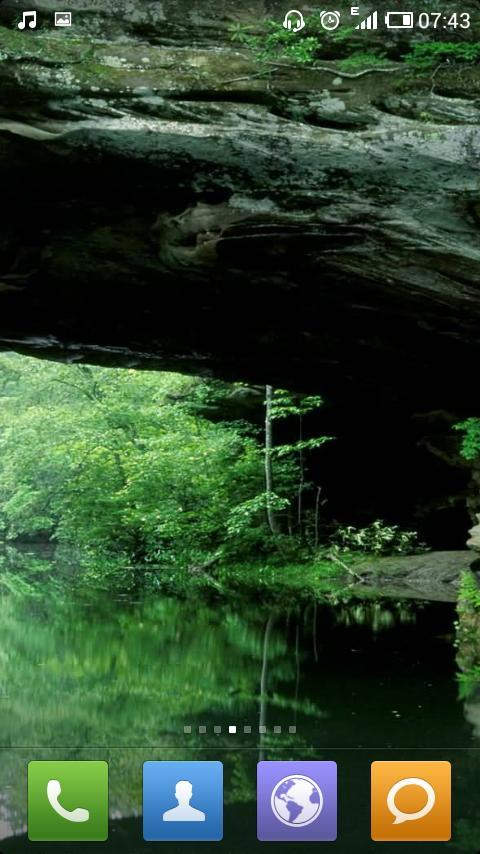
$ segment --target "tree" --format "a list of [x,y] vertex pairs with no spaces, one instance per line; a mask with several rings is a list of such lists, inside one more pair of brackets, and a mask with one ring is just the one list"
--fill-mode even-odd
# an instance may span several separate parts
[[218,553],[228,535],[227,522],[231,508],[260,491],[262,482],[261,448],[243,424],[214,423],[196,412],[205,397],[204,381],[174,375],[52,364],[10,355],[0,357],[0,378],[4,383],[0,421],[0,503],[3,537],[12,540],[27,537],[71,544],[85,553],[105,554],[125,559],[180,567],[200,564]]
[[[265,442],[267,481],[267,497],[272,495],[274,489],[269,487],[273,482],[273,459],[286,458],[296,455],[298,462],[298,483],[296,491],[296,530],[299,535],[303,536],[303,526],[304,514],[303,499],[305,491],[311,487],[306,478],[307,466],[306,462],[308,453],[319,448],[327,442],[332,441],[333,437],[323,435],[306,439],[304,435],[304,423],[306,416],[319,410],[323,404],[323,399],[317,395],[304,396],[296,398],[286,390],[278,389],[274,391],[271,387],[267,385],[266,406],[267,416],[266,421]],[[274,447],[272,435],[272,421],[286,419],[292,417],[298,418],[298,438],[295,442]],[[319,513],[319,488],[317,488],[316,513]]]
[[273,419],[272,414],[274,395],[273,386],[267,385],[265,390],[266,394],[265,401],[265,471],[266,508],[268,523],[271,531],[274,535],[280,533],[280,528],[274,507],[273,468],[273,436],[272,423]]
[[[220,562],[226,564],[257,561],[268,555],[280,557],[285,553],[285,534],[290,531],[290,557],[301,544],[308,465],[307,453],[328,441],[328,437],[304,438],[303,419],[321,404],[320,398],[292,398],[287,392],[266,388],[265,437],[262,441],[255,426],[241,421],[221,421],[222,403],[232,395],[232,386],[173,374],[50,363],[9,354],[0,356],[0,534],[7,541],[35,539],[73,547],[82,561],[92,567],[103,587],[117,586],[134,577],[137,585],[152,568],[175,573],[184,569],[197,572]],[[273,422],[293,416],[299,419],[299,438],[290,445],[274,444]],[[290,521],[295,506],[296,523]]]

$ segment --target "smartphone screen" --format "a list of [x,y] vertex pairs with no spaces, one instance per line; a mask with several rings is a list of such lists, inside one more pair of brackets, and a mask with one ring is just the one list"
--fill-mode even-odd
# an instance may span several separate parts
[[402,851],[421,842],[425,851],[480,852],[478,788],[480,732],[480,405],[478,400],[480,92],[480,9],[476,1],[302,5],[296,10],[277,0],[35,0],[2,0],[0,15],[0,852],[212,852],[299,851],[309,842],[340,852]]

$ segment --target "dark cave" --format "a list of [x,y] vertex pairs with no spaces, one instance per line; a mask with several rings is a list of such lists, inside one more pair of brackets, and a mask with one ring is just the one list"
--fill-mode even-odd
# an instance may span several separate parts
[[[153,4],[145,4],[139,20],[124,19],[84,2],[78,4],[79,39],[54,63],[42,60],[44,30],[35,35],[41,58],[30,51],[31,38],[6,47],[1,65],[0,168],[2,207],[0,214],[0,347],[56,360],[181,372],[324,395],[325,406],[310,427],[338,438],[315,455],[313,480],[325,490],[327,516],[344,524],[364,525],[377,518],[415,528],[431,547],[463,548],[475,503],[470,469],[461,459],[453,424],[476,413],[480,323],[478,228],[478,77],[444,66],[436,74],[437,95],[429,75],[413,78],[400,66],[394,74],[343,75],[327,56],[320,68],[280,67],[266,82],[250,53],[232,44],[230,24],[280,13],[281,4],[255,2],[246,10],[228,1],[220,7],[167,3],[168,21]],[[100,42],[94,59],[78,51],[100,32],[110,38],[123,70],[111,69]],[[18,5],[10,0],[1,7],[0,20],[7,26]],[[128,34],[131,44],[114,40]]]

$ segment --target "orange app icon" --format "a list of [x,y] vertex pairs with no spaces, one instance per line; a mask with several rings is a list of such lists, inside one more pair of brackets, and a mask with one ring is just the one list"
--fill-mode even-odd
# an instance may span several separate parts
[[371,765],[371,833],[373,841],[411,842],[422,841],[449,841],[451,837],[451,764],[446,761],[390,761],[376,761]]

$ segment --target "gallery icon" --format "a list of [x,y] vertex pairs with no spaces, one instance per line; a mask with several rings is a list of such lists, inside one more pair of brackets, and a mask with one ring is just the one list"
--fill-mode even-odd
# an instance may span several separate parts
[[31,761],[28,767],[28,835],[30,841],[73,842],[106,841],[108,837],[108,763],[101,761]]
[[371,771],[371,807],[372,837],[373,841],[434,842],[450,841],[451,836],[451,764],[446,761],[401,761],[383,762],[379,761],[372,764]]
[[143,833],[145,841],[221,841],[223,837],[223,764],[218,761],[148,761],[143,765]]
[[72,12],[55,12],[55,27],[72,27]]
[[335,841],[337,836],[337,767],[334,761],[261,761],[257,767],[257,836],[260,841]]

